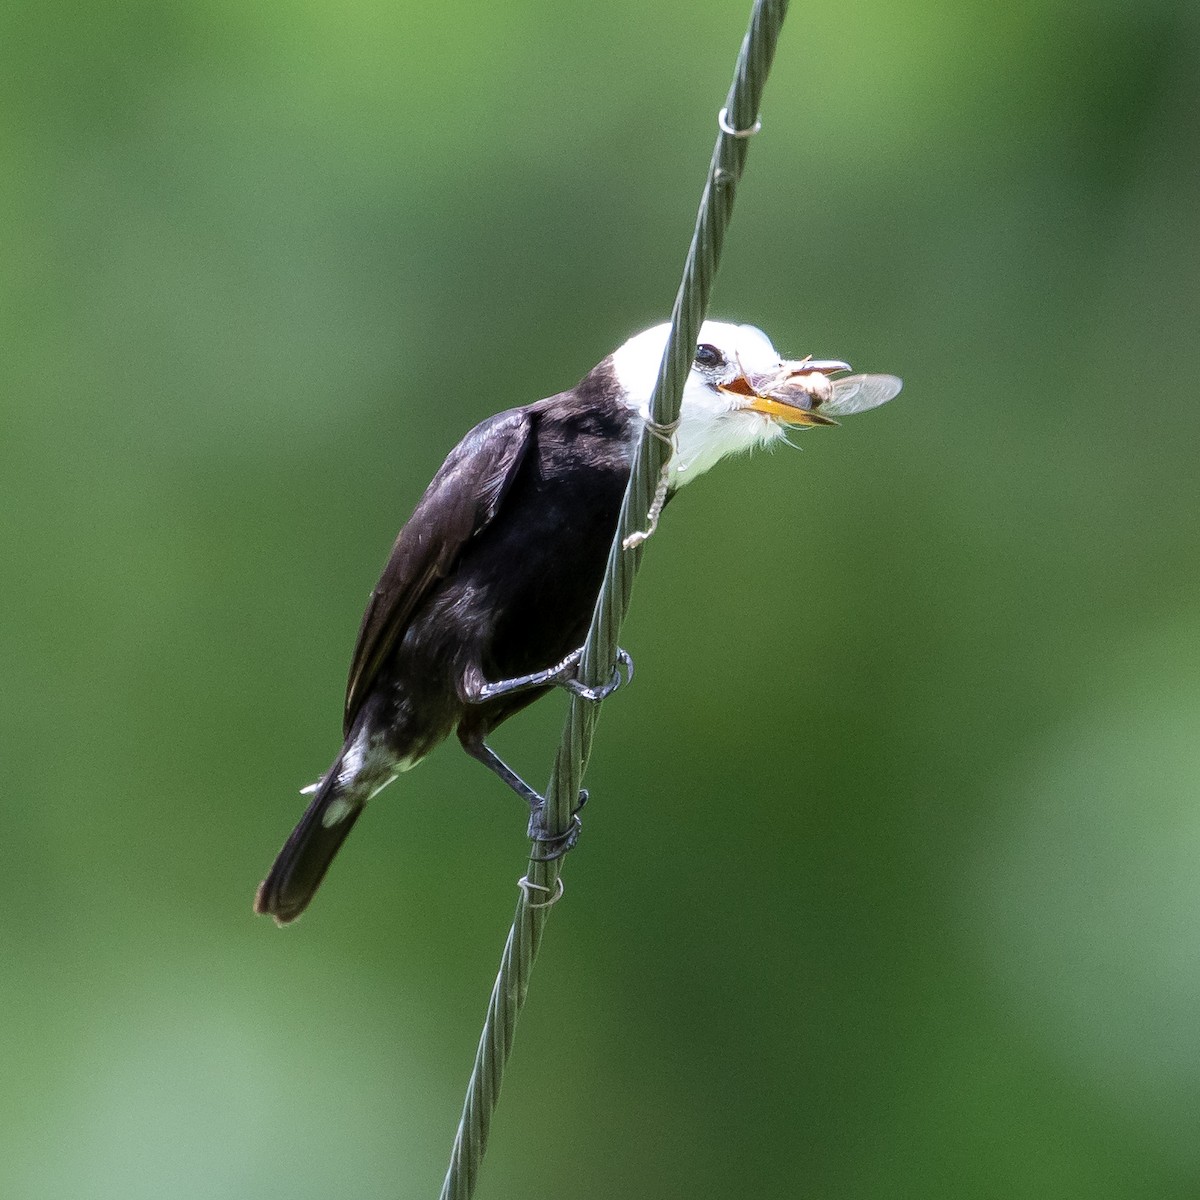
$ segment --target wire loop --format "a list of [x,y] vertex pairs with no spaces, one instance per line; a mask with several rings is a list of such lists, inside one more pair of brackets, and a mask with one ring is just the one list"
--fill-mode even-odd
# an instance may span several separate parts
[[669,423],[659,423],[648,417],[644,423],[646,430],[652,435],[665,442],[670,448],[674,449],[674,436],[679,430],[682,418],[678,417]]
[[531,899],[531,890],[549,894],[553,889],[533,882],[526,876],[521,877],[517,882],[518,887],[522,890],[525,896],[527,907],[534,909],[545,909],[555,904],[562,898],[565,889],[562,877],[558,875],[555,881],[556,886],[549,899],[536,902]]
[[718,117],[718,124],[721,131],[729,136],[740,139],[745,139],[756,135],[762,128],[761,118],[757,118],[751,127],[741,130],[734,128],[729,121],[727,108],[721,108]]

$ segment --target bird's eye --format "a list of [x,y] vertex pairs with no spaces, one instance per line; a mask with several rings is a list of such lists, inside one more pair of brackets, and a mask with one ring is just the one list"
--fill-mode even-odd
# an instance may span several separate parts
[[698,347],[695,357],[695,363],[702,368],[713,369],[725,366],[725,359],[721,352],[714,346],[710,344],[702,344]]

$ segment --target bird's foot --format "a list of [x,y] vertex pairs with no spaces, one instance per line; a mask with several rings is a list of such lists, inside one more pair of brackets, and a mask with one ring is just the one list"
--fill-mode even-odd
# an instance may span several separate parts
[[540,862],[554,861],[562,857],[574,847],[578,840],[582,826],[581,820],[578,814],[588,801],[588,789],[581,789],[577,805],[572,812],[569,826],[563,833],[551,834],[544,824],[546,801],[539,796],[540,803],[531,806],[531,813],[528,828],[528,838],[537,844],[540,851],[529,854],[531,861]]
[[[631,683],[634,676],[634,662],[629,653],[618,646],[616,653],[617,660],[610,681],[597,687],[590,687],[582,683],[573,672],[577,669],[580,652],[576,652],[571,667],[572,673],[564,676],[558,680],[559,684],[576,696],[589,701],[596,702],[602,701],[624,684]],[[622,667],[626,671],[622,677]]]

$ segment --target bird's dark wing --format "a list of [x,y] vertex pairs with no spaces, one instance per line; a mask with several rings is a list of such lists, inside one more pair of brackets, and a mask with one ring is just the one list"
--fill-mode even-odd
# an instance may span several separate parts
[[527,409],[515,409],[490,418],[473,429],[449,454],[396,540],[389,559],[364,613],[349,673],[344,719],[346,735],[369,690],[381,664],[405,631],[414,612],[437,582],[448,575],[466,545],[492,522],[531,442],[533,419]]

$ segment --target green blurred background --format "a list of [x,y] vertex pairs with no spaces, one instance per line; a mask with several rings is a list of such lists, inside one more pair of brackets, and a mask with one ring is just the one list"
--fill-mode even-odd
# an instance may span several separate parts
[[[1200,1193],[1200,559],[1197,554],[1200,349],[1200,13],[1193,2],[1032,0],[1011,6],[821,1],[793,8],[743,185],[712,312],[762,325],[786,353],[834,356],[906,379],[897,402],[788,449],[720,467],[673,505],[649,551],[624,640],[638,660],[638,682],[606,707],[591,771],[592,804],[538,963],[479,1197],[1189,1198]],[[451,746],[372,806],[305,921],[284,933],[249,911],[254,888],[337,746],[344,675],[363,603],[395,533],[447,449],[479,418],[559,389],[670,306],[744,18],[743,2],[451,5],[9,1],[0,20],[0,352],[4,513],[0,1196],[22,1200],[435,1197],[525,856],[520,806]],[[565,704],[557,698],[506,727],[497,746],[532,779],[545,778]]]

